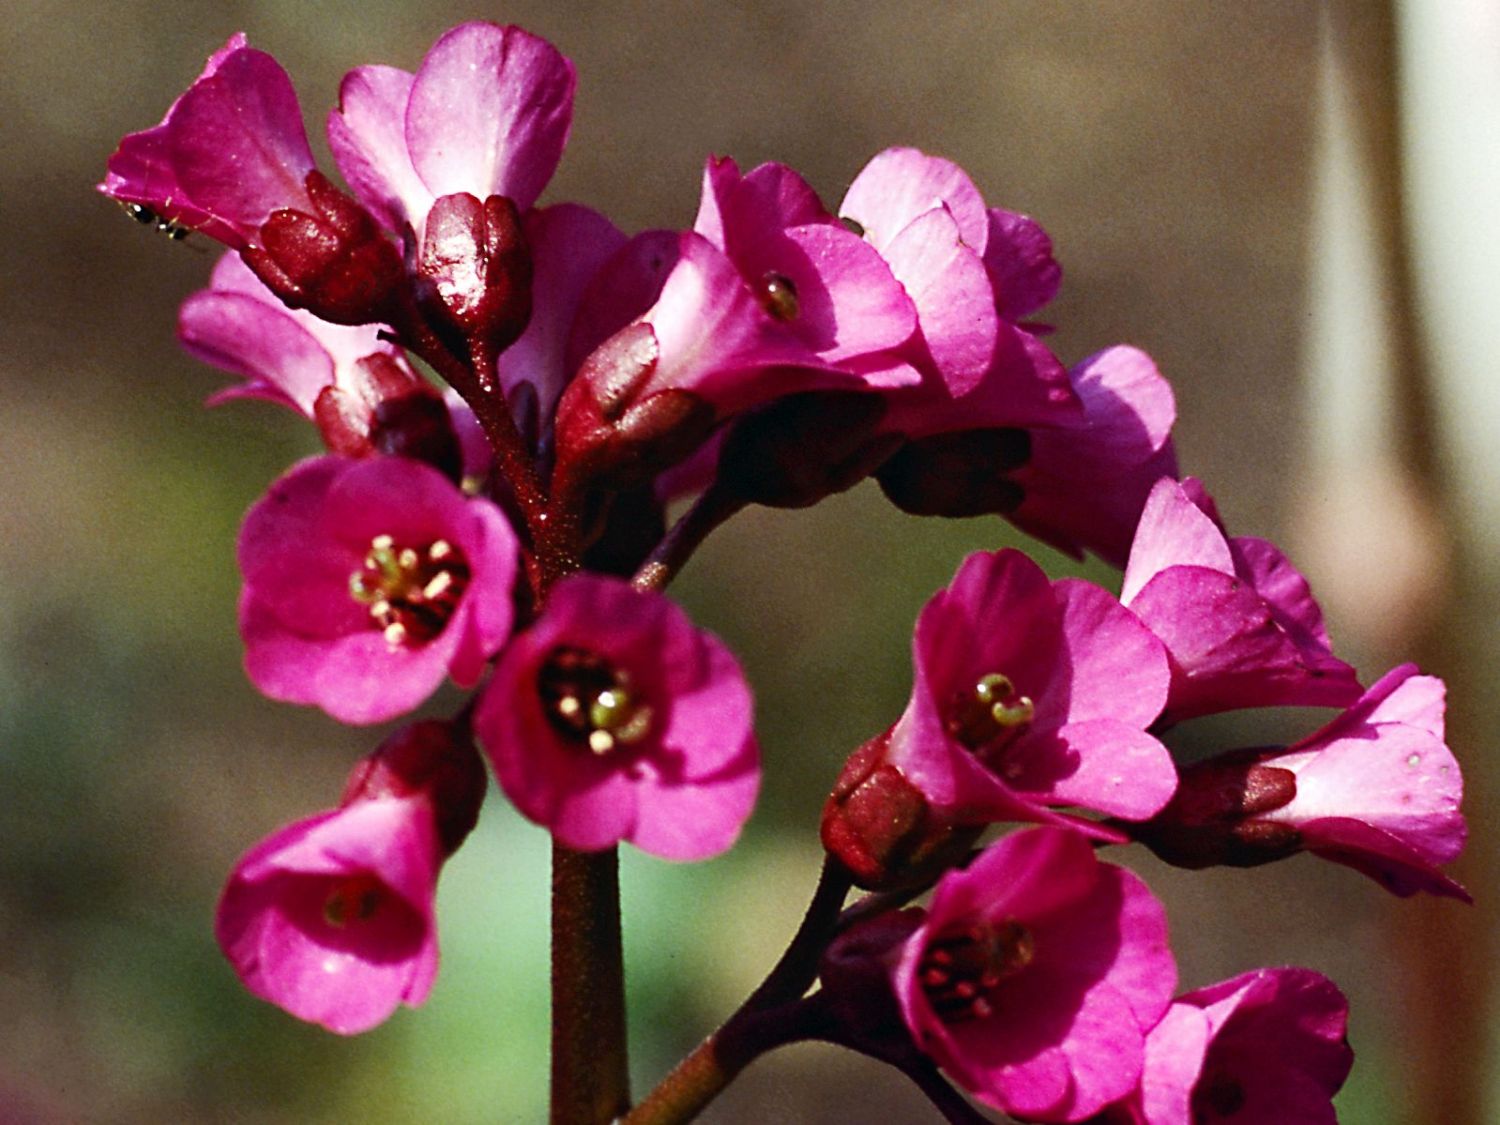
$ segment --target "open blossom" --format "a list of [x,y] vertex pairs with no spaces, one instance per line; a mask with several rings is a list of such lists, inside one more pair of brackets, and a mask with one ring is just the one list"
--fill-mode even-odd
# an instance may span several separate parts
[[1444,684],[1407,664],[1393,670],[1376,682],[1358,702],[1317,732],[1283,750],[1251,750],[1210,759],[1185,770],[1178,795],[1157,817],[1130,830],[1165,860],[1194,868],[1219,863],[1247,866],[1271,861],[1304,850],[1364,872],[1400,896],[1422,891],[1468,899],[1467,892],[1438,869],[1461,852],[1467,832],[1461,811],[1462,780],[1458,765],[1444,741],[1443,714]]
[[389,231],[410,232],[420,244],[431,207],[441,197],[464,193],[482,202],[493,196],[504,196],[522,213],[531,207],[554,173],[569,134],[576,77],[573,64],[546,41],[519,28],[476,21],[453,27],[435,42],[415,74],[391,66],[369,65],[350,70],[341,83],[339,106],[328,118],[328,137],[336,163],[356,196]]
[[660,594],[637,591],[620,580],[582,574],[562,580],[550,592],[542,617],[507,646],[476,713],[475,728],[503,789],[521,812],[549,829],[562,844],[581,850],[603,849],[623,840],[665,859],[693,860],[717,854],[732,845],[752,808],[759,781],[758,750],[753,736],[751,694],[731,653]]
[[1102,1125],[1334,1125],[1337,1119],[1332,1102],[1352,1066],[1353,1054],[1346,1040],[1348,1003],[1337,987],[1322,975],[1304,968],[1259,969],[1195,991],[1177,999],[1147,1038],[1145,1068],[1138,1091],[1092,1120]]
[[221,946],[248,990],[299,1017],[345,1035],[359,1033],[385,1020],[400,1003],[416,1007],[428,997],[439,964],[433,901],[439,867],[475,825],[486,779],[472,742],[447,723],[425,722],[401,729],[355,769],[342,806],[283,828],[247,852],[236,865],[219,905],[214,928]]
[[1034,828],[1001,838],[965,870],[949,873],[939,882],[924,921],[901,948],[893,983],[903,1018],[917,1044],[957,1082],[988,1104],[1028,1120],[1078,1122],[1134,1089],[1142,1073],[1146,1034],[1166,1009],[1177,978],[1163,908],[1142,881],[1124,869],[1098,861],[1086,837],[1058,828]]
[[1345,706],[1359,697],[1359,685],[1353,669],[1333,655],[1321,612],[1304,578],[1275,546],[1263,539],[1225,536],[1211,501],[1195,479],[1180,484],[1167,479],[1155,485],[1143,511],[1125,574],[1121,599],[1167,645],[1174,676],[1167,712],[1172,721],[1235,708],[1276,705]]
[[245,584],[239,608],[247,672],[258,688],[273,699],[316,705],[345,723],[375,723],[401,715],[421,703],[449,675],[462,686],[472,686],[509,635],[512,619],[511,589],[517,566],[517,543],[504,515],[491,501],[466,497],[436,470],[401,456],[356,460],[322,456],[293,467],[248,513],[238,544]]
[[1165,805],[1175,788],[1176,773],[1166,748],[1146,732],[1165,702],[1169,673],[1161,643],[1104,590],[1078,579],[1050,581],[1038,565],[1016,550],[970,554],[947,589],[936,594],[922,611],[913,640],[914,686],[908,707],[890,733],[886,758],[936,805],[957,820],[1059,821],[1047,806],[1076,805],[1130,819],[1143,819]]

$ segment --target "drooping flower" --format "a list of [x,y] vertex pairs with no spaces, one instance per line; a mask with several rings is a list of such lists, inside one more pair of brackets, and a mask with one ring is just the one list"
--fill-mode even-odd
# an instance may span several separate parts
[[1141,880],[1126,870],[1098,861],[1086,837],[1059,828],[1035,828],[1012,834],[994,843],[966,870],[950,872],[938,883],[925,919],[900,949],[893,985],[905,1022],[917,1044],[957,1082],[987,1104],[1027,1120],[1069,1122],[1085,1118],[1134,1090],[1142,1073],[1146,1034],[1167,1008],[1176,980],[1164,909]]
[[1164,806],[1175,788],[1176,774],[1167,750],[1146,731],[1165,703],[1169,672],[1161,643],[1107,592],[1080,579],[1049,580],[1041,568],[1017,550],[970,554],[947,589],[937,593],[922,610],[913,640],[914,684],[908,707],[890,732],[886,760],[953,819],[968,823],[1007,819],[1070,823],[1047,806],[1074,805],[1130,819],[1143,819]]
[[220,900],[215,925],[217,940],[249,991],[292,1014],[341,1034],[356,1034],[385,1021],[398,1005],[419,1006],[430,993],[439,962],[433,899],[439,868],[474,825],[485,788],[484,770],[470,739],[448,723],[426,722],[400,730],[354,770],[342,806],[280,829],[239,860]]
[[1211,501],[1195,479],[1180,484],[1164,479],[1152,488],[1140,521],[1125,574],[1121,599],[1165,643],[1172,661],[1173,680],[1167,710],[1170,721],[1237,708],[1274,705],[1343,706],[1353,702],[1361,691],[1353,669],[1333,655],[1321,612],[1304,578],[1275,546],[1265,540],[1224,535]]
[[638,591],[616,579],[578,573],[552,588],[541,617],[506,647],[476,713],[475,728],[503,789],[522,813],[550,830],[567,847],[594,851],[624,841],[668,859],[691,860],[713,856],[732,845],[753,804],[759,781],[758,751],[752,731],[751,694],[733,657],[718,639],[694,626],[683,612],[659,594]]
[[1462,779],[1458,765],[1444,741],[1443,712],[1444,684],[1407,664],[1388,672],[1352,706],[1314,734],[1283,750],[1249,750],[1210,759],[1185,770],[1177,797],[1154,819],[1129,830],[1167,861],[1196,868],[1218,863],[1250,867],[1304,850],[1359,870],[1403,897],[1421,891],[1467,899],[1467,892],[1438,869],[1461,852],[1467,832],[1461,811]]
[[1258,969],[1179,997],[1147,1037],[1144,1073],[1139,1088],[1124,1101],[1092,1119],[1099,1125],[1331,1125],[1337,1120],[1332,1101],[1348,1074],[1354,1057],[1346,1038],[1348,1003],[1338,988],[1323,975],[1304,968]]
[[239,609],[248,675],[260,690],[275,700],[316,705],[343,722],[362,724],[392,719],[418,705],[449,675],[461,686],[472,686],[509,635],[512,619],[511,589],[517,565],[517,543],[503,513],[487,499],[467,498],[439,472],[403,456],[354,460],[321,456],[294,467],[249,511],[239,540],[239,560],[245,583]]

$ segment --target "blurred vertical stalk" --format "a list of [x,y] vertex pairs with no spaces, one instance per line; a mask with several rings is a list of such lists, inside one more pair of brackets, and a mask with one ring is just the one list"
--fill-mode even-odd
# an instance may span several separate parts
[[[1387,1087],[1404,1101],[1401,1120],[1466,1125],[1486,1123],[1490,964],[1495,921],[1486,817],[1494,772],[1478,712],[1494,706],[1477,670],[1476,631],[1481,594],[1475,521],[1461,518],[1464,483],[1453,473],[1453,413],[1442,411],[1443,385],[1453,374],[1431,363],[1430,306],[1419,293],[1414,248],[1426,243],[1427,215],[1412,212],[1401,101],[1426,72],[1402,66],[1398,40],[1415,12],[1438,18],[1474,7],[1467,3],[1412,5],[1400,15],[1390,0],[1328,0],[1326,14],[1312,285],[1314,316],[1309,361],[1312,396],[1310,479],[1323,494],[1298,497],[1306,537],[1331,581],[1326,604],[1363,645],[1365,658],[1381,670],[1399,659],[1414,659],[1451,685],[1448,735],[1466,772],[1466,810],[1476,838],[1453,873],[1473,889],[1479,904],[1471,910],[1445,901],[1399,904],[1384,914],[1399,1011]],[[1463,413],[1479,388],[1464,383],[1455,404]],[[1443,301],[1450,286],[1465,284],[1439,266]],[[1489,258],[1487,285],[1500,284],[1500,259]]]

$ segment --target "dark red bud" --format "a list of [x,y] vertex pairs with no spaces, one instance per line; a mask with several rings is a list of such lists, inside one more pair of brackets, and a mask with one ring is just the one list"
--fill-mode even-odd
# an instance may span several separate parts
[[371,420],[370,441],[375,451],[381,454],[403,456],[424,462],[436,468],[456,484],[462,484],[463,458],[461,445],[453,426],[447,405],[436,392],[415,393],[382,402],[376,407]]
[[650,383],[659,355],[655,334],[649,325],[637,322],[615,334],[591,354],[560,398],[555,426],[556,457],[555,492],[577,498],[591,489],[617,493],[647,483],[662,471],[679,463],[701,446],[717,421],[712,405],[693,393],[677,389],[651,390]]
[[883,491],[898,508],[911,514],[956,517],[1011,513],[1017,509],[1025,498],[1022,488],[1004,475],[1024,465],[1031,457],[1031,437],[1024,429],[994,428],[935,435],[907,443],[880,466],[875,475]]
[[821,838],[826,851],[844,865],[857,885],[872,890],[888,890],[925,884],[962,860],[983,828],[958,825],[932,808],[925,795],[885,758],[890,737],[888,731],[861,746],[848,759],[822,813]]
[[360,204],[342,193],[320,173],[312,170],[306,178],[305,189],[315,213],[286,208],[273,211],[257,232],[256,244],[241,250],[241,256],[258,277],[289,307],[304,309],[333,324],[359,325],[390,319],[391,302],[405,279],[400,253]]
[[491,196],[482,203],[470,193],[456,193],[438,198],[428,214],[417,266],[419,304],[442,335],[450,337],[456,333],[471,354],[497,355],[521,336],[530,318],[532,307],[532,262],[517,209],[509,197]]
[[810,392],[784,397],[734,423],[723,444],[715,477],[718,488],[751,503],[783,508],[802,508],[854,486],[903,444],[899,435],[875,435],[875,430],[886,411],[885,401],[877,395],[848,392]]
[[921,925],[925,912],[915,909],[888,912],[855,924],[832,941],[820,959],[819,976],[831,1009],[846,1033],[864,1045],[903,1046],[909,1035],[892,987],[892,972],[902,946]]
[[446,855],[452,855],[477,822],[487,783],[486,771],[471,736],[462,724],[439,721],[423,721],[399,729],[353,769],[340,804],[344,806],[363,800],[424,795],[432,802],[439,839]]
[[1175,796],[1163,810],[1144,823],[1119,825],[1168,863],[1192,869],[1218,865],[1248,867],[1279,860],[1300,850],[1300,833],[1291,825],[1256,819],[1288,804],[1296,795],[1296,777],[1291,771],[1262,763],[1263,751],[1251,750],[1217,758],[1183,770]]
[[377,454],[401,455],[433,465],[457,483],[462,477],[462,452],[446,406],[436,389],[385,353],[376,353],[359,360],[350,371],[346,384],[324,386],[314,402],[313,418],[329,451],[345,456],[365,457]]

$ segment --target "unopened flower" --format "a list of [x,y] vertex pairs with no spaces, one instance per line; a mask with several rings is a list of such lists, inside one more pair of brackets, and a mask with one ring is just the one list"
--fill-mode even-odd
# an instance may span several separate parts
[[472,686],[510,633],[518,544],[502,512],[488,500],[466,497],[436,470],[401,456],[356,461],[326,456],[303,462],[278,481],[248,513],[239,541],[239,559],[245,582],[239,610],[249,678],[269,697],[290,702],[315,704],[342,722],[375,723],[403,714],[422,702],[449,675],[462,686]]
[[1016,550],[970,554],[947,589],[938,592],[923,609],[913,637],[914,687],[907,708],[891,732],[886,758],[937,807],[966,822],[994,820],[1063,821],[1049,806],[1076,805],[1130,819],[1143,819],[1164,806],[1176,786],[1176,773],[1166,748],[1146,732],[1165,702],[1169,673],[1161,643],[1107,592],[1080,579],[1049,580],[1039,566]]
[[707,858],[730,847],[751,810],[759,782],[758,751],[752,731],[752,698],[736,661],[718,639],[695,627],[680,609],[659,594],[638,591],[619,580],[580,573],[552,588],[540,618],[506,647],[476,713],[475,728],[503,789],[522,813],[550,830],[565,846],[586,851],[607,848],[623,840],[653,854],[680,861]]
[[1467,899],[1467,892],[1438,869],[1461,852],[1467,832],[1461,811],[1462,779],[1458,765],[1443,739],[1443,681],[1419,674],[1411,664],[1398,667],[1376,682],[1358,702],[1317,732],[1285,749],[1243,751],[1207,760],[1184,770],[1178,794],[1159,815],[1129,830],[1167,861],[1192,868],[1220,863],[1250,867],[1304,850],[1362,871],[1400,896],[1424,891]]
[[484,771],[470,739],[448,723],[428,722],[401,729],[355,769],[342,806],[280,829],[239,860],[221,898],[214,926],[219,943],[248,989],[292,1014],[341,1034],[355,1034],[383,1022],[399,1004],[419,1006],[430,993],[439,962],[433,899],[439,868],[475,823],[485,787]]
[[1162,906],[1136,875],[1097,860],[1087,838],[1060,828],[1036,828],[1002,837],[965,870],[948,873],[938,884],[924,922],[902,945],[894,971],[894,988],[905,1021],[917,1044],[958,1083],[989,1105],[1027,1120],[1077,1122],[1133,1090],[1141,1077],[1147,1032],[1167,1008],[1177,978]]
[[1172,660],[1173,680],[1167,710],[1170,721],[1237,708],[1275,705],[1344,706],[1360,696],[1354,669],[1333,655],[1320,610],[1304,578],[1275,546],[1262,539],[1226,536],[1219,526],[1212,503],[1195,479],[1181,483],[1164,479],[1153,487],[1137,528],[1120,598],[1165,644]]

